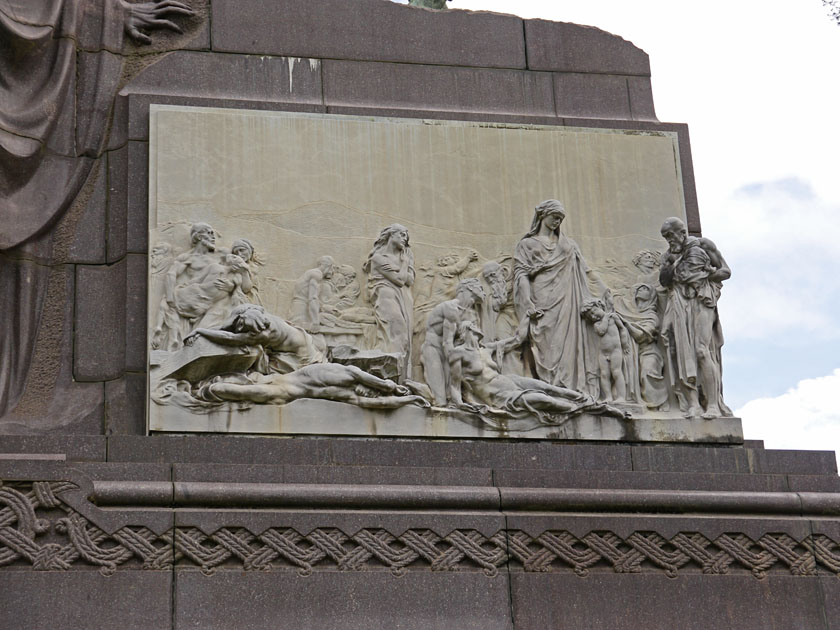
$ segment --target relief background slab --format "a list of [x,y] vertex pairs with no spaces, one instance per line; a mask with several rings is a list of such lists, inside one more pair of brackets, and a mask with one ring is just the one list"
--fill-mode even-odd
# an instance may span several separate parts
[[[207,222],[218,232],[217,246],[225,248],[236,238],[249,238],[264,265],[258,268],[261,301],[268,311],[287,318],[295,280],[327,253],[340,265],[351,264],[365,285],[361,267],[382,227],[396,222],[407,226],[417,269],[444,254],[478,252],[477,271],[485,261],[512,256],[516,244],[528,230],[536,204],[553,197],[566,204],[562,231],[577,242],[589,266],[596,269],[632,268],[631,260],[638,251],[665,249],[658,231],[665,217],[686,217],[676,133],[253,111],[155,105],[150,110],[150,252],[161,241],[187,248],[190,223]],[[150,277],[149,330],[153,328],[161,293],[160,284]],[[166,411],[150,401],[151,429],[166,429]],[[600,276],[610,286],[609,272]]]

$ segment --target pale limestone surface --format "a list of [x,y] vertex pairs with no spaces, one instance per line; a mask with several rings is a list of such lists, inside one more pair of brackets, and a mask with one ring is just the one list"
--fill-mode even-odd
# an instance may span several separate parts
[[220,234],[219,245],[228,246],[235,238],[247,237],[266,264],[259,269],[262,302],[270,313],[288,314],[295,281],[327,253],[339,264],[352,264],[359,272],[377,234],[386,226],[397,222],[407,227],[417,265],[452,252],[464,255],[475,249],[484,261],[510,254],[530,226],[535,205],[546,199],[560,199],[568,212],[562,230],[579,245],[589,265],[598,268],[611,259],[628,263],[640,249],[663,250],[659,230],[665,217],[685,215],[676,134],[465,122],[414,120],[214,109],[155,105],[150,110],[150,248],[162,241],[185,240],[191,223],[208,222]]
[[[475,307],[487,342],[513,335],[518,324],[513,306],[482,272],[499,262],[510,281],[514,252],[531,224],[535,206],[546,199],[561,199],[566,210],[560,231],[576,243],[592,273],[587,276],[592,296],[610,288],[617,312],[638,318],[632,295],[638,282],[656,285],[658,257],[664,246],[658,231],[665,217],[685,216],[676,134],[537,126],[246,111],[152,105],[150,123],[150,241],[149,324],[151,349],[159,353],[154,330],[163,323],[189,328],[167,295],[167,276],[181,275],[185,260],[202,266],[189,230],[198,223],[210,224],[216,233],[213,273],[197,295],[205,301],[220,294],[231,306],[255,301],[280,318],[295,319],[294,300],[303,279],[317,271],[318,278],[307,284],[307,300],[317,311],[320,295],[320,322],[297,322],[331,349],[343,343],[375,354],[398,346],[407,358],[398,378],[431,401],[433,397],[425,386],[419,352],[427,331],[426,320],[435,305],[453,297],[458,280],[482,277],[489,302]],[[702,426],[682,418],[677,404],[660,408],[636,395],[622,409],[634,419],[583,414],[571,417],[560,426],[530,426],[531,420],[439,410],[361,410],[345,403],[301,400],[281,406],[225,403],[221,410],[190,397],[181,407],[150,402],[150,430],[174,430],[475,437],[553,437],[569,439],[737,440],[741,430],[726,419]],[[363,265],[383,228],[405,226],[411,281],[405,288],[410,341],[385,328]],[[502,373],[522,373],[522,363],[506,355]],[[250,250],[236,250],[237,239],[247,239]],[[291,411],[311,408],[325,417]],[[215,323],[233,332],[236,323]],[[340,414],[328,413],[331,404],[343,409]],[[156,369],[149,390],[155,390]]]
[[243,410],[222,409],[203,414],[193,414],[175,407],[167,407],[169,413],[164,417],[155,414],[150,417],[150,431],[282,434],[347,435],[368,436],[450,438],[515,438],[652,442],[742,443],[743,439],[740,419],[720,418],[698,422],[683,418],[644,418],[622,419],[584,414],[556,426],[539,425],[536,421],[513,423],[505,430],[487,424],[473,414],[407,406],[392,410],[372,410],[332,401],[308,399],[301,399],[282,406],[262,405]]

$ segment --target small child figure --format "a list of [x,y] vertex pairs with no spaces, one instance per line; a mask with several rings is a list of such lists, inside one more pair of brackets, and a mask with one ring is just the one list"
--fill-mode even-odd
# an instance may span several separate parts
[[601,400],[613,400],[619,402],[624,402],[626,398],[626,383],[624,375],[622,333],[624,326],[615,312],[608,312],[604,302],[600,299],[590,299],[585,302],[581,308],[581,317],[591,324],[600,338],[599,349],[599,364]]

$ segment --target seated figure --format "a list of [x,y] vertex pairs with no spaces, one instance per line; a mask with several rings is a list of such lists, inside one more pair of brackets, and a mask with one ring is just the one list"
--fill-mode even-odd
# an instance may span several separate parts
[[243,304],[232,309],[228,318],[219,328],[198,328],[185,338],[184,345],[190,345],[195,337],[200,335],[218,344],[232,346],[254,346],[262,348],[263,354],[257,362],[256,369],[259,373],[268,374],[274,372],[290,372],[307,365],[326,362],[326,356],[323,344],[300,327],[292,325],[280,317],[267,313],[262,306],[251,304]]
[[[528,329],[528,321],[526,317],[514,337],[494,342],[489,349],[481,345],[482,332],[472,322],[464,321],[459,325],[458,339],[461,343],[450,350],[452,378],[460,381],[465,391],[486,408],[458,401],[461,407],[482,412],[500,410],[515,416],[533,414],[544,424],[555,424],[575,414],[586,413],[625,418],[628,414],[608,404],[595,402],[590,395],[531,378],[501,373],[498,362],[491,356],[491,349],[501,353],[520,344]],[[454,391],[460,395],[460,387],[454,387]]]

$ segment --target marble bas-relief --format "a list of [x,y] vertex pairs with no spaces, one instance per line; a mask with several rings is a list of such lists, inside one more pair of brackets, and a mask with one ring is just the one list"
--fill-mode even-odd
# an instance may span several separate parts
[[[405,173],[392,172],[374,191],[329,179],[337,156],[324,155],[323,178],[307,193],[313,200],[288,210],[257,210],[256,205],[304,194],[284,174],[237,203],[217,189],[207,163],[179,174],[188,191],[180,192],[164,168],[175,146],[156,124],[153,110],[152,183],[150,282],[150,429],[155,430],[217,430],[254,432],[602,439],[738,440],[741,426],[723,403],[720,372],[721,335],[715,304],[729,269],[711,240],[689,237],[681,220],[672,218],[674,197],[615,190],[616,200],[635,195],[658,208],[642,216],[650,236],[619,235],[612,220],[593,211],[583,217],[580,197],[559,180],[575,206],[550,198],[537,204],[529,218],[524,208],[485,216],[482,201],[452,192],[409,211],[414,195],[399,204]],[[312,134],[318,123],[349,126],[345,149],[358,152],[359,123],[382,151],[376,137],[406,131],[398,120],[373,123],[348,117],[286,115],[280,121]],[[430,142],[429,158],[436,153],[436,136],[451,130],[410,125],[416,149]],[[640,163],[628,169],[644,188],[650,165]],[[655,230],[660,226],[668,247],[664,254]],[[373,166],[386,170],[399,155]],[[477,146],[462,153],[484,159]],[[370,213],[357,208],[369,195]],[[289,174],[298,185],[304,173]],[[436,193],[424,185],[419,196]],[[482,135],[484,128],[462,124]]]

